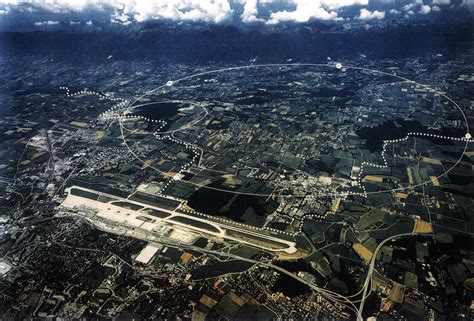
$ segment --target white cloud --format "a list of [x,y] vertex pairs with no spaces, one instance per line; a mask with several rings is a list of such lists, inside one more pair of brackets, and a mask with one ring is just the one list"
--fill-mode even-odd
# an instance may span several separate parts
[[343,18],[338,17],[338,13],[331,9],[362,3],[366,3],[367,0],[292,0],[291,2],[296,6],[295,10],[291,11],[284,10],[271,13],[270,18],[266,23],[269,24],[275,24],[286,21],[299,22],[307,22],[312,19],[325,20],[342,20]]
[[[294,10],[283,10],[271,13],[268,23],[277,23],[282,21],[306,22],[311,19],[330,20],[341,20],[335,10],[345,7],[368,5],[369,0],[37,0],[28,2],[23,2],[23,6],[27,5],[36,10],[40,9],[54,13],[67,12],[82,12],[88,10],[104,11],[109,10],[111,14],[111,21],[115,23],[127,23],[131,21],[141,22],[152,19],[188,20],[193,21],[202,21],[218,23],[225,21],[232,17],[234,10],[238,6],[243,6],[243,11],[240,18],[244,22],[252,22],[265,21],[258,15],[260,6],[270,4],[294,6]],[[12,3],[18,6],[21,0],[0,0],[0,3]],[[129,20],[124,20],[127,15]]]
[[0,0],[0,9],[4,10],[1,5],[9,4],[16,7],[23,8],[27,7],[33,10],[41,10],[53,13],[83,12],[87,10],[96,11],[112,11],[111,20],[120,21],[115,18],[126,15],[138,22],[154,19],[189,20],[195,21],[198,20],[219,23],[229,18],[232,13],[231,4],[229,1],[237,1],[235,0],[133,0],[41,0],[31,1],[9,0]]
[[411,4],[404,5],[401,9],[404,11],[408,11],[407,12],[415,8],[416,6],[417,8],[417,4],[413,3],[409,3]]
[[[111,23],[128,24],[157,19],[165,19],[177,21],[199,21],[219,23],[231,20],[236,12],[241,16],[236,18],[245,23],[262,22],[269,24],[276,24],[286,21],[302,23],[314,20],[331,20],[335,21],[344,20],[340,15],[341,8],[352,7],[360,10],[360,14],[355,18],[362,20],[376,20],[385,18],[385,11],[369,11],[365,6],[369,5],[369,0],[0,0],[0,15],[6,15],[18,10],[25,12],[76,13],[84,12],[88,14],[95,11],[110,14]],[[397,15],[401,13],[412,15],[411,11],[422,14],[426,14],[430,11],[439,11],[439,6],[451,4],[451,0],[410,0],[409,4],[404,5],[402,9],[394,0],[394,6],[387,13]],[[269,17],[262,17],[263,8],[270,10]],[[463,5],[472,6],[473,0],[463,0]]]
[[[423,4],[422,0],[417,0],[413,3],[412,3],[405,5],[401,8],[401,10],[406,12],[405,18],[406,17],[407,18],[410,16],[415,15],[415,11],[416,11],[420,14],[425,15],[431,12],[431,11],[435,11],[437,12],[441,10],[438,6],[434,6],[432,7],[429,5]],[[437,2],[444,3],[449,3],[450,0],[432,0],[433,3]]]
[[6,15],[10,13],[10,8],[7,6],[3,7],[5,8],[0,8],[0,15]]
[[110,5],[107,4],[108,1],[81,0],[40,0],[38,1],[19,1],[17,2],[23,5],[27,4],[34,8],[41,9],[55,13],[70,12],[80,12],[86,9],[98,10],[102,10]]
[[372,12],[364,8],[362,9],[360,9],[360,13],[357,19],[362,20],[372,20],[376,19],[380,20],[385,18],[385,11],[378,11],[376,10]]
[[37,26],[46,26],[55,25],[59,24],[59,21],[55,21],[47,20],[49,21],[45,21],[35,22],[34,25]]
[[437,5],[450,5],[451,3],[451,1],[449,0],[432,0],[432,4]]
[[246,23],[259,22],[263,21],[264,20],[257,17],[258,13],[258,0],[245,0],[243,13],[242,13],[241,17],[242,21]]
[[307,22],[311,19],[328,20],[337,20],[337,13],[333,11],[329,12],[322,8],[317,8],[311,11],[297,10],[290,12],[285,10],[277,12],[271,14],[270,18],[267,22],[267,24],[276,24],[280,22],[289,21],[301,23],[302,22]]
[[111,17],[110,22],[124,25],[128,25],[132,23],[129,19],[129,16],[123,13],[117,11],[112,14]]
[[[341,8],[343,7],[347,7],[356,5],[360,5],[364,6],[369,4],[369,0],[320,0],[321,5],[324,7],[332,10]],[[316,2],[318,1],[313,1]]]
[[219,23],[226,20],[231,16],[232,12],[231,6],[228,0],[178,0],[156,1],[146,1],[132,0],[124,6],[123,12],[126,14],[131,14],[136,21],[140,22],[152,19],[159,19],[161,18],[175,20],[179,20],[202,21]]
[[419,12],[421,14],[427,14],[431,12],[431,7],[428,5],[421,5]]
[[72,25],[78,25],[82,23],[79,21],[70,21],[69,24]]
[[88,26],[92,26],[93,24],[94,23],[90,20],[86,22],[87,27]]

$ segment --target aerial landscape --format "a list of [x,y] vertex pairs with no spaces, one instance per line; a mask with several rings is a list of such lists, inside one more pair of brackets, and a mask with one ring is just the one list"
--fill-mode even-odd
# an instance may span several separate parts
[[473,0],[201,0],[139,1],[132,0],[34,1],[0,0],[0,320],[46,319],[313,320],[474,320],[474,146]]

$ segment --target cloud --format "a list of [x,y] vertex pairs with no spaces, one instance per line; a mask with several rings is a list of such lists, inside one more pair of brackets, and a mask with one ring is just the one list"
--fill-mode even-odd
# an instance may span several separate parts
[[242,21],[246,23],[261,22],[263,21],[263,19],[257,18],[258,12],[258,0],[246,0],[244,4],[244,8],[243,12],[241,16]]
[[132,23],[129,19],[129,16],[123,13],[117,11],[112,14],[111,17],[110,22],[124,25],[128,25]]
[[269,20],[268,19],[267,24],[276,24],[280,22],[289,21],[301,23],[303,22],[307,22],[311,19],[328,20],[337,20],[338,14],[334,11],[329,12],[324,9],[320,7],[315,7],[310,10],[305,10],[303,6],[294,11],[285,11],[287,10],[272,13]]
[[45,21],[35,22],[34,25],[37,26],[48,26],[55,25],[59,24],[59,21],[55,21],[47,20],[49,21]]
[[[162,19],[176,21],[200,21],[214,23],[220,23],[228,21],[240,21],[246,23],[263,22],[267,24],[277,24],[283,22],[303,23],[313,20],[327,20],[338,21],[343,20],[348,11],[341,9],[353,7],[361,12],[355,19],[366,20],[376,20],[385,18],[385,11],[370,11],[365,7],[369,5],[369,0],[0,0],[0,15],[6,15],[15,12],[50,13],[54,14],[61,13],[82,13],[88,17],[93,13],[109,14],[110,22],[125,25],[137,22]],[[411,15],[410,11],[426,15],[429,11],[439,11],[439,6],[449,5],[452,0],[410,0],[409,3],[400,8],[400,1],[392,1],[393,6],[387,12],[393,15],[397,15],[401,13]],[[472,6],[473,0],[462,0],[464,6]],[[389,0],[378,0],[388,4]]]
[[69,24],[72,25],[78,25],[82,23],[79,21],[69,21]]
[[333,10],[336,9],[358,5],[365,6],[369,4],[369,0],[320,0],[321,5],[326,8]]
[[[5,0],[8,1],[16,2],[17,5],[22,6],[29,5],[32,9],[39,10],[39,9],[50,12],[55,13],[81,12],[87,9],[94,10],[103,10],[109,6],[107,1],[81,0],[43,0],[31,1]],[[112,1],[114,2],[109,3],[116,3],[116,1]]]
[[288,3],[293,4],[296,8],[292,11],[284,10],[271,13],[270,17],[266,23],[269,24],[276,24],[280,22],[288,21],[301,23],[302,22],[307,22],[312,19],[325,20],[332,20],[336,21],[343,20],[335,10],[345,7],[360,5],[367,5],[369,0],[289,0]]
[[431,12],[431,7],[428,5],[421,5],[419,12],[421,14],[427,14]]
[[450,5],[451,3],[451,1],[449,0],[432,0],[432,4],[435,5]]
[[94,23],[90,20],[86,22],[87,27],[88,26],[92,26],[93,24]]
[[[442,10],[437,6],[430,7],[432,6],[425,4],[420,0],[417,0],[413,3],[412,3],[405,5],[401,8],[401,10],[406,12],[406,13],[405,17],[408,18],[410,16],[415,15],[415,11],[416,11],[420,14],[424,15],[428,14],[432,11],[438,12]],[[449,0],[432,0],[432,3],[436,3],[435,2],[447,4],[451,1]]]
[[163,19],[178,20],[205,21],[218,23],[224,21],[230,17],[232,13],[231,4],[229,1],[237,1],[235,0],[128,0],[41,0],[31,1],[9,0],[0,0],[0,9],[5,10],[2,6],[9,5],[14,6],[20,10],[28,8],[32,11],[43,11],[53,13],[76,13],[88,11],[100,11],[104,12],[108,11],[112,12],[111,17],[111,21],[123,23],[118,17],[129,16],[130,20],[134,20],[140,22],[152,19]]
[[401,9],[404,11],[408,11],[407,12],[417,7],[417,4],[413,3],[409,3],[411,4],[404,5]]
[[6,15],[10,13],[10,8],[7,6],[3,8],[0,8],[0,15]]
[[372,12],[364,8],[362,9],[360,9],[360,13],[358,17],[356,17],[357,19],[362,20],[373,20],[375,19],[380,20],[385,18],[385,11],[378,11],[376,10]]
[[[97,11],[111,11],[110,21],[114,23],[127,24],[131,22],[141,22],[154,19],[201,21],[219,23],[232,19],[234,13],[242,11],[240,17],[241,21],[246,23],[257,22],[264,22],[268,18],[259,17],[259,9],[265,5],[271,5],[280,10],[270,13],[267,23],[278,23],[283,21],[306,22],[312,19],[329,20],[342,20],[338,16],[337,10],[344,7],[368,5],[369,0],[165,0],[53,0],[40,0],[24,2],[20,0],[0,0],[0,4],[11,3],[19,8],[27,6],[34,11],[44,11],[52,13],[71,13]],[[284,7],[289,8],[294,7],[294,9],[280,9]]]
[[126,5],[123,10],[125,14],[132,14],[134,19],[139,22],[140,22],[152,19],[159,19],[161,18],[173,20],[179,20],[202,21],[219,23],[228,19],[232,14],[231,6],[228,0],[178,0],[156,1],[143,1],[135,0]]

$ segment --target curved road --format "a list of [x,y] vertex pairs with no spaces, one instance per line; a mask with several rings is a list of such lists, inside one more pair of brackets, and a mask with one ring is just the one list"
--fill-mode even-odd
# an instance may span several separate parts
[[367,293],[374,269],[375,262],[378,254],[381,248],[388,242],[394,239],[401,237],[408,236],[413,236],[417,234],[411,232],[409,233],[403,233],[394,235],[387,238],[380,242],[374,251],[369,266],[365,282],[364,281],[363,289],[364,289],[361,300],[357,315],[359,320],[363,320],[362,314],[364,307],[365,301],[369,293]]

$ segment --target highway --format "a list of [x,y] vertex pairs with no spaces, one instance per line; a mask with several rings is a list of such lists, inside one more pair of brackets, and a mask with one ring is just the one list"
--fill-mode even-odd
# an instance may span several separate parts
[[387,238],[380,242],[374,251],[370,262],[369,267],[365,281],[363,287],[363,291],[361,300],[360,305],[357,311],[358,320],[363,320],[362,315],[364,307],[365,301],[368,295],[369,284],[371,283],[372,277],[377,256],[382,247],[388,242],[394,239],[406,236],[411,236],[416,235],[412,232],[408,233],[403,233],[394,235]]

